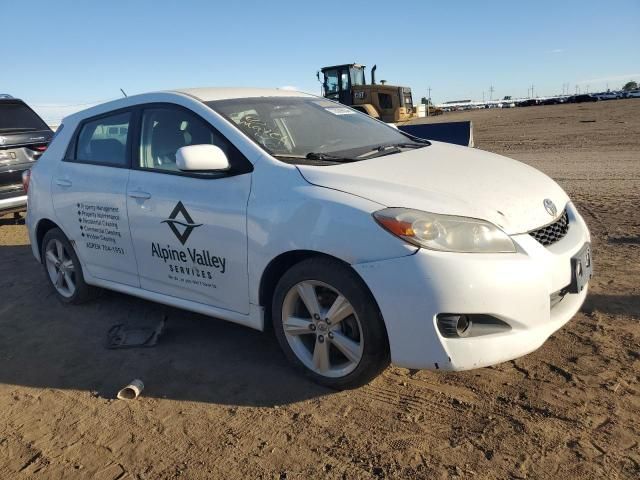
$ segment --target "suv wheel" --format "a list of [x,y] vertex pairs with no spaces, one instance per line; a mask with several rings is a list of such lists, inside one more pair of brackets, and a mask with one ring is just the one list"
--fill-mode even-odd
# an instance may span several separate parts
[[272,314],[275,332],[280,345],[288,359],[316,382],[337,389],[353,388],[366,384],[389,365],[389,350],[385,327],[375,301],[361,279],[347,266],[337,261],[321,258],[315,258],[300,262],[285,273],[277,285],[273,299]]
[[59,228],[53,228],[46,233],[43,240],[41,253],[46,274],[58,297],[64,303],[78,304],[86,301],[93,297],[95,289],[85,283],[80,263],[76,254],[68,239]]

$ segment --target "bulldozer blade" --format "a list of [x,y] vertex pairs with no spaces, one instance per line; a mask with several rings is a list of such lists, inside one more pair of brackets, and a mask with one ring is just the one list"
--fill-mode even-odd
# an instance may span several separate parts
[[443,142],[472,147],[474,146],[473,133],[473,126],[471,121],[461,121],[457,122],[450,122],[423,124],[418,124],[398,125],[397,128],[402,131],[418,138]]

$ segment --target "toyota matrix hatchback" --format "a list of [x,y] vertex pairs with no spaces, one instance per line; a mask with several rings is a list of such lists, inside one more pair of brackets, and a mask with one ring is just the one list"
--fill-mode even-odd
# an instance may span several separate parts
[[280,90],[236,89],[196,89],[138,95],[97,106],[66,118],[52,144],[35,167],[30,178],[28,224],[33,252],[60,299],[70,304],[87,300],[98,286],[263,330],[269,321],[287,358],[318,382],[336,388],[349,388],[367,383],[389,364],[416,369],[467,370],[506,361],[535,350],[578,311],[586,296],[592,268],[589,229],[564,191],[553,180],[525,164],[487,152],[414,138],[350,108],[316,96]]

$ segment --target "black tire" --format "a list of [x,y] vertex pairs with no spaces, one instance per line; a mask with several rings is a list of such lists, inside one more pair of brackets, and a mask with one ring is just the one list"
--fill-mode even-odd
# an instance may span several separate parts
[[[87,284],[84,279],[82,267],[74,249],[65,234],[58,228],[53,228],[46,232],[41,245],[41,257],[45,275],[51,287],[60,301],[67,304],[80,304],[88,301],[96,297],[98,289]],[[66,297],[57,290],[50,277],[45,259],[47,245],[54,240],[61,242],[73,263],[75,282],[75,291],[72,296]]]
[[[304,260],[290,268],[279,280],[274,293],[271,310],[274,330],[280,346],[288,360],[303,373],[317,383],[337,390],[357,388],[368,383],[382,372],[390,363],[389,345],[385,326],[379,309],[372,295],[360,277],[346,264],[329,258],[318,257]],[[318,374],[305,366],[298,358],[290,346],[284,333],[282,315],[283,303],[289,290],[299,283],[306,280],[313,280],[322,282],[338,290],[351,304],[360,321],[364,343],[362,357],[356,368],[350,373],[341,377],[330,377]]]

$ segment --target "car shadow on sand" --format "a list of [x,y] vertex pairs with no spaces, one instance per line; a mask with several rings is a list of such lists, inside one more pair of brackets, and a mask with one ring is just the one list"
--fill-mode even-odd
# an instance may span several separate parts
[[589,293],[580,311],[591,314],[595,311],[599,311],[608,314],[615,314],[628,315],[633,317],[640,318],[640,295],[616,295],[593,293]]
[[[0,246],[0,363],[0,383],[46,388],[85,390],[107,398],[113,398],[119,389],[137,377],[145,383],[144,396],[234,405],[269,406],[289,403],[330,394],[331,390],[317,386],[291,368],[281,352],[272,332],[260,332],[220,320],[171,308],[113,292],[105,292],[97,299],[82,305],[72,306],[61,304],[48,285],[41,267],[33,258],[29,246]],[[164,332],[154,348],[106,349],[107,332],[115,324],[138,326],[154,324],[166,315],[167,321]]]

